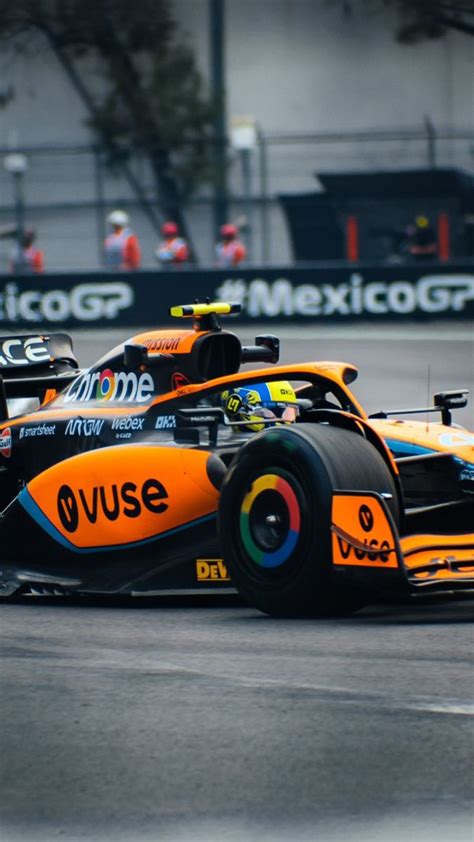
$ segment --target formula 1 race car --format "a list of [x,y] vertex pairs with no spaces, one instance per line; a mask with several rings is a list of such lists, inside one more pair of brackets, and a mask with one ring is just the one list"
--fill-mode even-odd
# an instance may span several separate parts
[[[143,332],[113,349],[88,370],[79,371],[68,335],[0,337],[0,594],[5,598],[26,592],[151,594],[236,588],[249,603],[275,616],[324,616],[353,611],[376,597],[473,589],[474,581],[474,436],[452,423],[451,410],[466,405],[467,391],[437,393],[430,411],[442,414],[431,423],[393,419],[393,411],[368,417],[348,387],[358,374],[355,366],[337,361],[279,365],[279,338],[269,335],[258,336],[253,346],[243,346],[235,333],[221,329],[219,316],[237,314],[240,306],[218,302],[171,308],[170,316],[192,319],[192,327]],[[17,399],[37,400],[38,409],[17,415]],[[266,365],[240,371],[242,363]]]

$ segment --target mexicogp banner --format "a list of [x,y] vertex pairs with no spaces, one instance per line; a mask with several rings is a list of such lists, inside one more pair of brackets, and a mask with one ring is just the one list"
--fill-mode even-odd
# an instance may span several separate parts
[[429,264],[421,265],[317,265],[304,267],[248,268],[225,271],[217,270],[145,271],[113,275],[98,273],[53,274],[0,277],[0,329],[17,331],[20,326],[35,331],[42,326],[50,330],[64,327],[157,326],[170,323],[168,309],[174,305],[209,299],[241,303],[243,310],[238,322],[292,321],[315,323],[391,320],[472,319],[474,315],[474,264]]

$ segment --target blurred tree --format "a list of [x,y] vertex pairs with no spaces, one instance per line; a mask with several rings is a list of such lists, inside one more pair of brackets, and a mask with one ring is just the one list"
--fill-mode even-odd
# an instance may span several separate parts
[[[398,12],[399,18],[396,34],[397,40],[403,43],[415,43],[426,38],[430,39],[443,37],[450,28],[474,36],[474,0],[363,0],[364,8],[378,6],[392,7]],[[350,14],[360,0],[342,0],[343,8],[346,13]]]
[[[0,0],[0,40],[34,31],[42,32],[88,109],[88,121],[108,151],[109,163],[126,167],[129,178],[144,202],[145,193],[127,162],[135,154],[147,158],[154,177],[158,204],[164,217],[176,220],[184,234],[189,238],[182,212],[183,203],[199,182],[213,178],[211,144],[214,107],[204,93],[202,81],[190,49],[177,39],[176,28],[166,0],[103,0]],[[86,58],[93,59],[99,70],[99,79],[84,71]]]

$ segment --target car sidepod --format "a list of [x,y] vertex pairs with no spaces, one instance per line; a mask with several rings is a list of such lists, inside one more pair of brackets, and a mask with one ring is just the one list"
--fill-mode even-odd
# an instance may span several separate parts
[[219,496],[219,486],[226,468],[217,456],[205,450],[161,446],[152,444],[132,444],[108,447],[74,456],[48,468],[28,482],[4,513],[1,525],[3,564],[9,571],[16,570],[19,576],[33,581],[35,573],[46,580],[71,582],[72,586],[114,591],[180,562],[204,555],[216,555],[215,525]]

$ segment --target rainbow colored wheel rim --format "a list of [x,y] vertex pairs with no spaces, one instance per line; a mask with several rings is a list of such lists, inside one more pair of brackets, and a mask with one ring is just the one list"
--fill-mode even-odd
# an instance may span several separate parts
[[[245,549],[253,562],[261,567],[268,568],[275,568],[285,563],[294,551],[300,534],[301,522],[300,508],[295,492],[287,480],[276,474],[267,474],[260,477],[253,482],[250,490],[245,496],[242,502],[240,514],[240,536]],[[252,522],[252,517],[264,494],[269,498],[268,492],[273,492],[273,499],[279,509],[285,511],[285,528],[276,545],[273,549],[258,544],[253,535]],[[269,513],[268,520],[273,516]]]

